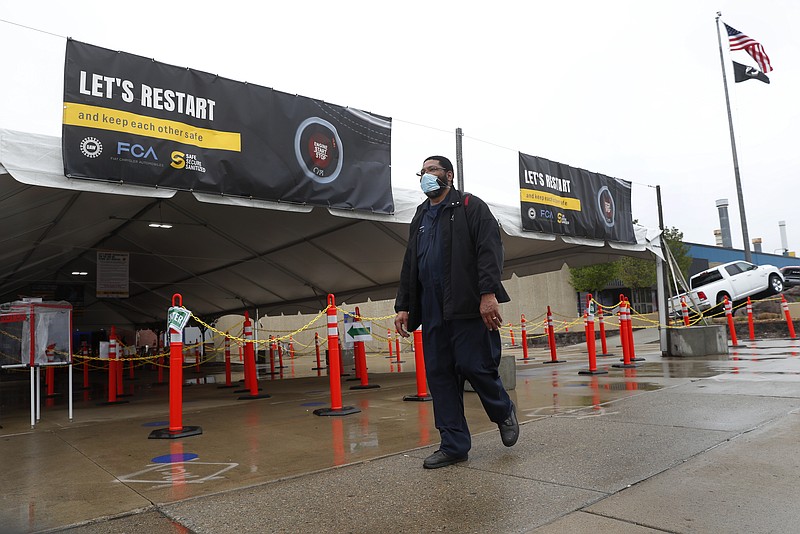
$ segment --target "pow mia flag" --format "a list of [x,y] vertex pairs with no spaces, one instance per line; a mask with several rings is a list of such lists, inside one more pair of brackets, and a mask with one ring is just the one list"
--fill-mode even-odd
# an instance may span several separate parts
[[765,83],[770,84],[770,80],[764,73],[753,67],[749,66],[733,61],[735,83],[738,83],[752,79],[756,79]]

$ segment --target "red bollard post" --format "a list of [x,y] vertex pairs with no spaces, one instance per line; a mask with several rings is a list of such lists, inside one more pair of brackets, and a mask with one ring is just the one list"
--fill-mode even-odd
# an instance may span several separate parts
[[124,390],[123,379],[123,370],[124,365],[123,358],[123,350],[124,348],[117,339],[116,348],[116,359],[115,363],[117,382],[117,397],[126,396],[131,396],[129,395],[123,395]]
[[86,341],[82,342],[82,347],[81,351],[84,359],[83,364],[83,389],[90,389],[89,380],[89,370],[88,349],[88,345]]
[[599,356],[611,356],[614,354],[608,352],[607,345],[607,341],[605,329],[604,318],[603,306],[600,304],[598,304],[598,314],[599,326],[601,342],[601,348],[602,352]]
[[413,332],[414,345],[416,384],[418,392],[414,395],[407,395],[403,397],[403,401],[416,401],[423,402],[432,400],[432,396],[428,395],[426,384],[424,356],[422,333],[422,328],[421,326]]
[[546,331],[547,329],[548,342],[550,350],[551,356],[551,360],[542,362],[546,364],[557,363],[562,363],[566,360],[558,360],[556,352],[556,344],[554,328],[553,322],[553,318],[550,306],[547,306],[547,324]]
[[388,359],[393,359],[393,351],[392,338],[392,334],[391,329],[387,329],[388,354]]
[[237,400],[244,400],[269,398],[272,396],[265,393],[259,394],[258,382],[255,358],[255,352],[253,330],[252,322],[249,317],[249,314],[246,310],[244,314],[243,335],[245,342],[244,350],[246,374],[245,379],[246,391],[249,391],[249,395],[240,396]]
[[625,300],[628,320],[628,343],[630,355],[630,362],[640,361],[644,361],[646,359],[641,357],[637,357],[635,351],[635,345],[633,333],[633,327],[632,308],[629,300],[621,294],[621,298]]
[[511,347],[513,347],[516,345],[515,340],[513,329],[513,325],[512,323],[508,323],[508,326],[510,335],[511,343]]
[[591,301],[592,297],[590,293],[587,297],[587,303],[586,310],[584,314],[586,322],[586,338],[588,354],[589,367],[588,369],[579,371],[578,375],[591,375],[606,374],[609,372],[605,370],[600,370],[597,368],[596,351],[596,345],[594,323],[594,315],[591,308]]
[[786,300],[784,295],[782,292],[781,297],[781,304],[787,323],[789,334],[791,339],[796,339],[795,331],[787,301]]
[[[394,336],[394,353],[397,354],[397,359],[395,362],[398,366],[402,363],[407,363],[400,359],[400,334],[395,331]],[[397,367],[398,371],[400,370],[400,367]]]
[[116,330],[113,325],[109,336],[108,357],[108,401],[99,403],[97,405],[107,405],[127,403],[127,400],[119,400],[117,392],[118,381],[117,376],[117,359]]
[[[316,357],[317,367],[311,369],[314,370],[320,371],[325,368],[321,365],[320,348],[319,336],[318,332],[315,332],[315,345]],[[318,377],[320,374],[318,371]]]
[[628,330],[627,326],[628,320],[625,300],[622,299],[619,306],[618,318],[619,324],[619,329],[620,343],[622,348],[623,356],[622,361],[626,364],[631,364],[630,355]]
[[684,323],[684,326],[690,326],[690,321],[689,316],[688,307],[685,300],[685,297],[681,297],[681,301],[682,315]]
[[527,331],[525,315],[521,313],[521,340],[523,351],[523,357],[520,361],[526,362],[529,361],[529,357],[527,339]]
[[295,358],[295,352],[293,343],[293,339],[292,335],[290,335],[289,342],[289,350],[290,360],[294,360]]
[[732,303],[729,301],[727,296],[725,296],[724,301],[724,307],[730,334],[732,343],[732,346],[736,347],[738,344],[737,338],[734,325],[732,310]]
[[225,367],[226,381],[225,385],[218,386],[219,389],[226,388],[232,388],[236,386],[232,384],[231,367],[231,357],[229,332],[226,331],[224,341],[224,353]]
[[[56,397],[55,388],[54,367],[50,366],[47,366],[45,372],[46,381],[47,387],[47,392],[46,397],[51,398]],[[53,362],[55,358],[54,357],[54,352],[55,344],[54,344],[47,347],[45,351],[47,358],[48,362]]]
[[342,416],[360,412],[360,410],[351,406],[342,406],[341,387],[341,367],[339,347],[338,321],[334,295],[328,293],[327,320],[328,350],[328,371],[330,384],[331,400],[331,407],[316,409],[313,413],[320,416]]
[[183,352],[183,330],[190,316],[190,311],[182,307],[182,298],[180,294],[174,294],[172,300],[172,306],[169,311],[170,355],[170,407],[169,428],[155,429],[149,434],[149,439],[172,439],[202,434],[202,429],[197,426],[183,426],[182,419],[182,394]]
[[381,386],[374,384],[369,384],[367,367],[366,362],[366,356],[365,343],[362,341],[355,341],[354,345],[356,356],[356,361],[360,363],[360,385],[351,386],[350,390],[369,389],[379,388]]
[[753,311],[752,302],[749,296],[747,299],[747,304],[746,309],[748,318],[748,322],[749,336],[750,341],[755,341]]
[[623,353],[622,364],[613,364],[612,367],[625,369],[638,367],[633,362],[632,354],[633,354],[632,348],[633,344],[632,334],[631,319],[628,303],[623,297],[620,304],[619,319],[619,330]]

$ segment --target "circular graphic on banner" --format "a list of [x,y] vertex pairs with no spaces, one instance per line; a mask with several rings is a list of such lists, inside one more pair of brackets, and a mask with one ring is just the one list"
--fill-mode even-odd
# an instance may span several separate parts
[[615,216],[616,212],[614,199],[608,187],[607,186],[603,186],[598,193],[597,199],[599,211],[606,226],[610,228],[614,226]]
[[341,140],[335,127],[329,121],[316,117],[310,117],[302,122],[297,129],[295,137],[295,152],[297,160],[306,176],[319,183],[330,183],[338,177],[343,165],[343,149]]
[[536,212],[535,208],[532,207],[528,209],[528,217],[533,220],[534,219],[536,218]]
[[97,138],[91,137],[86,137],[81,141],[80,145],[80,149],[83,155],[89,158],[95,158],[99,156],[102,152],[102,144]]

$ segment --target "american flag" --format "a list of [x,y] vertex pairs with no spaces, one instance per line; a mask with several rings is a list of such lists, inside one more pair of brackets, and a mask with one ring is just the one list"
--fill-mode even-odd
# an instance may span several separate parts
[[731,50],[745,50],[757,63],[762,71],[766,73],[773,70],[771,66],[770,61],[763,47],[760,43],[728,25],[725,24],[729,39],[729,45]]

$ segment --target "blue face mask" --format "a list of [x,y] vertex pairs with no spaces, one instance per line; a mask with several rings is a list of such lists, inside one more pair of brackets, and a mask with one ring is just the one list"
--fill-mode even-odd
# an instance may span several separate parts
[[436,176],[429,173],[427,173],[422,176],[420,183],[421,190],[429,197],[434,197],[438,196],[440,189],[443,187],[442,184]]

